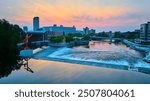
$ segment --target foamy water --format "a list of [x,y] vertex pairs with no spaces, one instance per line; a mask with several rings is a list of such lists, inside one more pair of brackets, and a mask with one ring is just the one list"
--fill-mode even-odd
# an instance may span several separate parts
[[115,65],[130,66],[146,68],[150,68],[150,64],[143,61],[141,57],[139,57],[139,53],[132,53],[128,51],[123,50],[119,51],[113,51],[103,50],[105,51],[101,50],[96,50],[85,48],[86,49],[74,48],[61,48],[49,55],[48,56],[48,57],[62,59],[76,60],[81,61],[93,62],[107,64],[111,64],[109,65],[113,64]]

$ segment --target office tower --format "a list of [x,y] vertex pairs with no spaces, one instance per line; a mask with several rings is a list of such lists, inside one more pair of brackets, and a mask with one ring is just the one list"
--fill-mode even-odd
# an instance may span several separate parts
[[84,34],[89,34],[90,31],[88,27],[84,27],[86,28],[83,28]]
[[36,31],[38,30],[40,25],[39,24],[39,17],[34,17],[33,20],[33,30]]
[[141,24],[140,28],[141,26],[140,31],[141,29],[140,34],[140,38],[142,42],[150,42],[150,22],[146,22],[148,23],[142,24]]

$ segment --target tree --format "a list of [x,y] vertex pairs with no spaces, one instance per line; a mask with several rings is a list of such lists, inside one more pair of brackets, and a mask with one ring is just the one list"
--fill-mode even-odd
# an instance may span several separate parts
[[19,50],[17,48],[17,43],[20,42],[21,38],[21,35],[22,29],[17,25],[10,24],[9,22],[3,19],[2,21],[0,18],[0,65],[11,65],[17,62],[19,53]]
[[125,38],[124,34],[120,32],[115,32],[114,34],[114,38]]
[[51,37],[50,40],[52,43],[59,43],[63,41],[64,37],[65,36],[59,36],[55,37]]
[[109,35],[108,34],[104,32],[100,32],[100,34],[99,32],[97,36],[100,37],[109,37]]
[[74,41],[74,40],[73,36],[67,35],[65,37],[67,43]]
[[81,39],[88,40],[91,38],[91,34],[87,34],[83,35],[83,38]]
[[126,32],[126,38],[129,39],[133,39],[140,38],[140,33],[134,32]]

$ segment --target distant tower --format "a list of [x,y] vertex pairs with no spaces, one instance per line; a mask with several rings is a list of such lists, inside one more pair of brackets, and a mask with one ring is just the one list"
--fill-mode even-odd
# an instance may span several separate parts
[[33,20],[33,30],[36,31],[39,29],[39,17],[34,17]]
[[84,34],[89,34],[89,30],[90,31],[88,27],[84,27],[86,28],[83,28]]

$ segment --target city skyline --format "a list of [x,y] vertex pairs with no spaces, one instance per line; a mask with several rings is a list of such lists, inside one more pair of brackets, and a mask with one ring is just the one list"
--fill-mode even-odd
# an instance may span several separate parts
[[123,1],[117,0],[75,0],[77,1],[69,0],[35,0],[23,0],[5,0],[1,0],[0,3],[1,4],[0,9],[0,13],[1,11],[0,17],[1,19],[5,19],[13,23],[19,24],[21,27],[24,26],[28,26],[31,31],[32,29],[32,21],[33,17],[38,16],[40,17],[40,25],[43,26],[47,26],[55,24],[67,26],[70,26],[75,25],[78,29],[82,29],[84,27],[88,26],[88,27],[96,29],[98,31],[128,31],[140,28],[140,24],[146,22],[150,20],[149,6],[150,2],[149,0],[121,0]]

